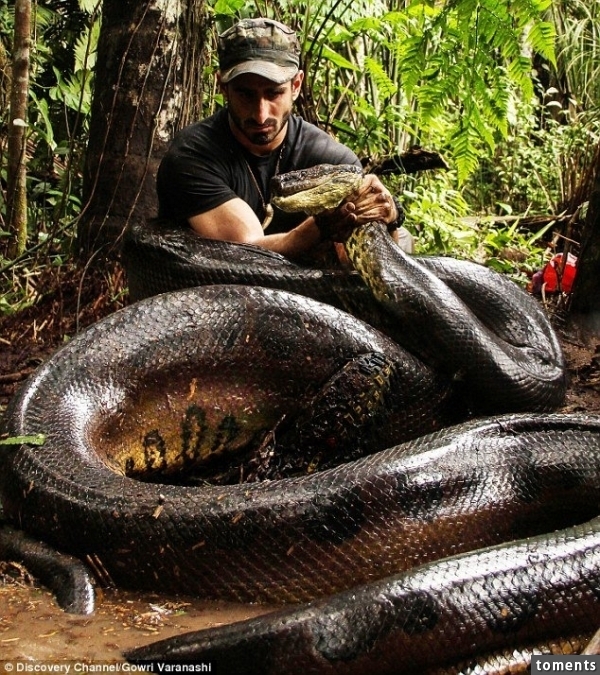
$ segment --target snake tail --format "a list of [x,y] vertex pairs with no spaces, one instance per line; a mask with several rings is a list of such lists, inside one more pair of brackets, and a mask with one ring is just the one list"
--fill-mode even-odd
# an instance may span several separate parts
[[29,537],[24,532],[5,526],[0,528],[0,559],[23,564],[31,574],[52,590],[60,607],[68,613],[79,614],[92,614],[95,606],[95,594],[91,576],[87,568],[79,559],[60,553],[45,543]]

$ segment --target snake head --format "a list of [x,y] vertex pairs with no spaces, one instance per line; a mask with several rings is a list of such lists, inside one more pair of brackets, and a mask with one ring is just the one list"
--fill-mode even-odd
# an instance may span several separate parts
[[363,179],[363,173],[360,167],[348,164],[337,165],[321,164],[312,167],[277,175],[272,178],[270,186],[273,204],[282,210],[288,212],[302,212],[312,215],[337,207],[346,198],[358,189]]

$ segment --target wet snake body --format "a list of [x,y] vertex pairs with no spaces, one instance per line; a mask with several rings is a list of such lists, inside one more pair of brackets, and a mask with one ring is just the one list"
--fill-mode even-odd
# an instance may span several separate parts
[[[455,381],[465,381],[464,395],[473,411],[478,413],[526,410],[551,410],[562,402],[565,389],[564,362],[557,338],[544,313],[534,300],[512,282],[489,268],[467,261],[441,257],[414,257],[405,255],[392,243],[383,226],[373,223],[359,228],[347,244],[348,252],[356,267],[364,271],[351,273],[337,269],[319,269],[303,267],[259,247],[202,239],[185,230],[165,227],[158,222],[132,225],[125,243],[126,263],[131,295],[136,300],[175,289],[210,284],[252,284],[302,294],[347,311],[389,335],[399,344]],[[382,278],[385,284],[379,286],[373,281]]]
[[[130,660],[211,660],[226,673],[418,673],[490,650],[595,629],[600,620],[600,537],[597,518],[600,489],[600,420],[595,416],[538,414],[560,405],[565,390],[564,365],[555,334],[534,301],[498,275],[459,261],[412,259],[397,253],[383,227],[370,223],[351,236],[346,248],[359,274],[306,269],[251,247],[203,241],[170,230],[131,230],[126,251],[133,296],[151,295],[82,332],[42,366],[9,404],[2,431],[9,436],[45,434],[43,447],[18,442],[0,452],[0,493],[6,518],[25,532],[88,562],[100,578],[125,586],[240,600],[297,602],[317,598],[311,604],[233,626],[182,637],[128,654]],[[234,485],[181,485],[176,482],[259,446],[259,461],[285,447],[281,469],[300,451],[308,456],[308,468],[327,466],[330,455],[352,459],[340,466],[293,478]],[[463,411],[507,413],[447,427]],[[395,340],[332,305],[353,306]],[[154,296],[157,292],[198,285],[200,277],[205,285]]]
[[[127,657],[134,662],[211,663],[237,675],[324,673],[359,675],[364,673],[418,675],[429,673],[524,673],[528,654],[549,653],[551,648],[535,649],[531,646],[596,629],[600,618],[600,517],[585,518],[597,513],[598,419],[562,416],[541,418],[526,416],[500,419],[458,427],[434,437],[426,437],[425,455],[413,454],[409,462],[421,465],[430,481],[415,477],[419,496],[428,494],[427,506],[415,499],[413,518],[464,518],[465,531],[474,526],[455,501],[448,514],[439,482],[433,498],[435,477],[443,483],[459,478],[445,464],[453,456],[451,463],[472,465],[462,479],[471,489],[483,465],[488,478],[514,494],[507,500],[530,505],[549,489],[554,492],[550,529],[571,519],[584,524],[456,555],[415,567],[408,571],[301,606],[219,628],[190,633],[133,650]],[[480,484],[479,517],[489,508],[498,512],[486,524],[495,528],[503,510]],[[450,534],[444,528],[431,538],[423,536],[422,546]],[[539,513],[530,517],[542,530],[545,518]],[[559,504],[559,493],[574,512],[567,514]],[[525,456],[532,474],[520,473]],[[573,477],[587,473],[586,487]],[[522,670],[517,668],[521,649],[524,654]],[[545,473],[546,488],[535,483]],[[489,670],[476,664],[487,661]],[[481,533],[479,521],[474,539]],[[546,448],[539,456],[535,448]],[[490,456],[503,457],[498,463]],[[499,654],[509,646],[510,653]]]

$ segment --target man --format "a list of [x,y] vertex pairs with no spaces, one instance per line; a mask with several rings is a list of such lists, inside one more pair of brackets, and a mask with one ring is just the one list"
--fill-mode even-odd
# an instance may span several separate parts
[[160,217],[189,226],[202,237],[257,245],[294,259],[303,257],[315,250],[325,241],[342,241],[355,226],[373,220],[383,221],[396,239],[401,218],[398,207],[389,192],[376,176],[368,174],[358,192],[337,208],[317,217],[283,213],[276,209],[273,220],[265,232],[261,223],[266,217],[270,199],[269,182],[273,175],[320,164],[361,164],[355,154],[315,126],[292,114],[293,105],[300,92],[303,76],[300,66],[300,48],[295,32],[277,21],[262,18],[242,20],[219,36],[218,52],[219,62],[218,82],[227,106],[214,115],[179,132],[160,165],[157,182]]

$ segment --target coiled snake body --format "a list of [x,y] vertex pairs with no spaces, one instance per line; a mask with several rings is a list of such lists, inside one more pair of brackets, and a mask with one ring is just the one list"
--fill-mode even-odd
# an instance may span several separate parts
[[[0,453],[0,489],[6,518],[26,532],[87,561],[101,578],[123,585],[247,601],[303,601],[339,593],[297,609],[143,648],[127,655],[132,660],[210,660],[225,673],[418,673],[484,652],[597,628],[600,618],[600,532],[597,521],[600,486],[600,419],[588,415],[546,415],[564,396],[564,367],[556,336],[533,300],[497,275],[457,261],[415,260],[399,255],[382,227],[372,223],[353,235],[346,248],[362,276],[302,268],[253,248],[203,241],[165,230],[133,231],[127,247],[133,295],[195,285],[201,276],[210,285],[149,297],[90,327],[43,365],[9,405],[2,430],[12,436],[45,434],[43,447],[18,442]],[[309,470],[329,465],[331,455],[353,460],[336,467],[282,480],[232,485],[180,485],[181,476],[199,475],[230,457],[244,457],[240,471],[275,454],[274,469],[285,472],[299,448],[306,454]],[[418,353],[417,357],[359,319],[316,299],[325,297],[341,307],[356,302],[367,317]],[[444,428],[465,410],[503,414]],[[233,250],[243,261],[224,285],[227,261]],[[290,293],[299,278],[313,299]],[[142,291],[144,274],[155,280],[152,289]],[[238,285],[244,274],[260,286]],[[275,449],[286,449],[279,465]],[[261,451],[247,462],[249,448]],[[365,302],[374,293],[379,305]]]

